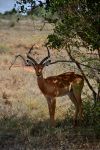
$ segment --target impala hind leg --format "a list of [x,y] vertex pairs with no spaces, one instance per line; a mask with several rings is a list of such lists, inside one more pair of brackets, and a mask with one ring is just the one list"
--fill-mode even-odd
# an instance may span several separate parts
[[77,101],[79,108],[79,119],[82,120],[83,118],[83,104],[82,103],[81,94],[79,95],[75,94],[75,97]]
[[73,93],[77,101],[77,102],[79,109],[79,119],[82,120],[83,118],[83,106],[81,96],[83,86],[79,87],[81,88],[73,88]]
[[77,120],[79,112],[79,106],[73,92],[72,90],[69,95],[69,97],[74,104],[75,106],[75,112],[73,120],[73,126],[76,127],[77,125]]
[[49,111],[50,118],[51,126],[54,127],[55,125],[55,113],[56,103],[56,99],[54,98],[47,98],[47,100]]

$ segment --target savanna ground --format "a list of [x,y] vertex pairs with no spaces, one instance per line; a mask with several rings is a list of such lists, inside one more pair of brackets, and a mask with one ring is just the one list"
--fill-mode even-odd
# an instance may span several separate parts
[[[89,119],[84,119],[84,122],[80,123],[78,127],[74,129],[72,126],[72,116],[74,109],[74,107],[71,102],[67,96],[61,98],[57,98],[56,119],[56,124],[57,124],[55,129],[50,128],[49,121],[48,109],[46,101],[44,97],[40,91],[37,85],[36,78],[34,70],[29,71],[29,69],[24,67],[23,61],[19,58],[14,66],[9,71],[9,67],[16,54],[21,54],[25,57],[25,54],[34,43],[33,57],[38,61],[45,57],[47,53],[46,49],[43,45],[46,41],[48,34],[52,32],[53,27],[47,23],[41,32],[40,29],[42,25],[39,20],[34,22],[29,19],[23,19],[16,23],[14,19],[8,18],[10,19],[0,19],[0,150],[62,150],[68,150],[81,149],[100,150],[100,135],[95,129],[89,121]],[[60,63],[45,68],[43,72],[44,76],[48,76],[58,74],[71,70],[78,72],[78,71],[73,64],[66,64]],[[51,56],[52,60],[62,59],[67,58],[67,53],[63,50],[64,51],[51,50]],[[92,95],[86,85],[85,86],[82,95],[83,100],[90,98],[92,96],[87,97],[86,92]],[[90,109],[89,101],[88,103],[87,109]],[[91,79],[91,82],[95,83]],[[85,114],[89,116],[91,114]],[[92,119],[90,116],[90,120]]]

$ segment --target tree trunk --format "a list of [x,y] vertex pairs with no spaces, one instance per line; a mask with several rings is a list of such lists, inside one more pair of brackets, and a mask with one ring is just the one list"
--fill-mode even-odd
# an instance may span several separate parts
[[96,51],[98,51],[98,54],[100,60],[100,48]]
[[97,99],[97,101],[100,101],[100,84],[99,82],[98,88]]

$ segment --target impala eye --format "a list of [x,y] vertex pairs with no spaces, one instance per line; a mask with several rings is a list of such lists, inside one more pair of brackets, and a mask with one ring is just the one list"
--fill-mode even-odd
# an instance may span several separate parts
[[30,65],[30,61],[28,60],[26,60],[26,64],[29,65]]

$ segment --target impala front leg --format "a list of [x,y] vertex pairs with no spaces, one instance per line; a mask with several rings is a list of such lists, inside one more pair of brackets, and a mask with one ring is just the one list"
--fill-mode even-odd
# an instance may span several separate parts
[[56,99],[54,98],[47,98],[48,105],[50,118],[52,128],[53,127],[55,126],[55,113],[56,103]]

